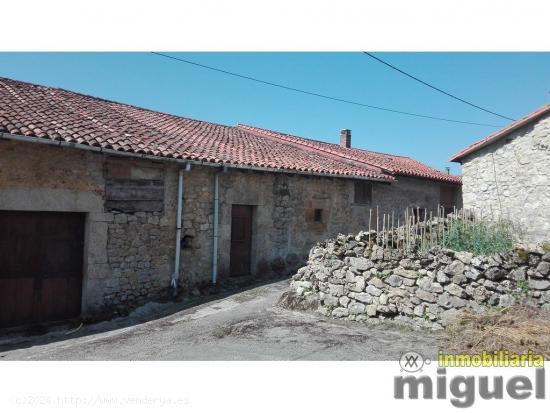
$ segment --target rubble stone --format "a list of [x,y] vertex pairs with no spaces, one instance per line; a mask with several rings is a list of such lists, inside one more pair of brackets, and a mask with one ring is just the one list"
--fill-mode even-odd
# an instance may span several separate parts
[[[487,306],[499,306],[508,307],[515,304],[521,298],[521,302],[550,309],[550,254],[541,252],[535,247],[487,257],[437,248],[422,252],[385,250],[377,246],[365,247],[366,232],[353,236],[341,236],[317,245],[311,250],[308,264],[296,272],[291,283],[291,289],[299,296],[315,296],[319,302],[318,311],[328,316],[358,321],[365,321],[374,317],[384,318],[409,319],[418,327],[443,328],[465,308],[470,308],[476,311],[485,311]],[[518,283],[527,281],[524,286]],[[370,235],[375,238],[375,231]]]

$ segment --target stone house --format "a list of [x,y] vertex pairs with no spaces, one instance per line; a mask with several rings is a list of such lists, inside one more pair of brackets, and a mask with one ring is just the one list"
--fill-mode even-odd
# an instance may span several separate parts
[[175,116],[58,89],[0,78],[0,327],[119,311],[169,293],[174,282],[189,291],[203,284],[215,284],[235,276],[259,276],[272,272],[285,274],[302,265],[313,243],[342,232],[353,232],[368,225],[369,210],[378,206],[381,214],[410,207],[436,209],[440,203],[449,205],[460,198],[460,178],[443,173],[412,159],[351,148],[351,133],[344,129],[340,146],[242,125],[232,127]]
[[463,186],[462,190],[464,207],[480,215],[482,210],[485,216],[509,220],[516,224],[523,239],[530,242],[550,241],[550,103],[541,108],[483,139],[474,143],[451,157],[450,161],[461,162],[463,170]]

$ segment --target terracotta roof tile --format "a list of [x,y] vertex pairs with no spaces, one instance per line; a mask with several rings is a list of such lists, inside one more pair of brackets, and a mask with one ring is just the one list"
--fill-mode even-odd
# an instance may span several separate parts
[[76,143],[127,152],[139,153],[169,158],[296,171],[393,181],[393,175],[407,175],[460,184],[460,177],[449,175],[409,158],[362,150],[343,148],[337,145],[244,125],[233,127],[176,116],[55,88],[36,85],[0,77],[0,132]]
[[378,166],[357,163],[337,156],[329,157],[304,147],[252,133],[243,129],[190,119],[84,95],[60,89],[36,85],[0,77],[0,132],[76,143],[127,152],[140,153],[169,158],[279,169],[284,170],[368,178],[392,182],[393,177]]
[[542,116],[550,113],[550,102],[540,108],[492,134],[470,145],[452,156],[449,160],[455,162],[459,162],[463,157],[484,147],[491,143],[496,141],[502,138],[508,134],[531,122],[536,120]]
[[296,136],[257,127],[245,125],[237,125],[238,128],[254,133],[259,136],[271,137],[273,139],[285,142],[290,142],[309,149],[315,150],[319,153],[331,154],[351,161],[381,168],[384,172],[393,174],[417,177],[459,184],[461,183],[461,177],[448,174],[440,171],[408,157],[403,156],[399,156],[353,148],[345,148],[339,145]]

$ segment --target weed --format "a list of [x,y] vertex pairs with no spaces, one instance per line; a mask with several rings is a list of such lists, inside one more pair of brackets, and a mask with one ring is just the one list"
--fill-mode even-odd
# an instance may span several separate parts
[[481,314],[470,311],[465,312],[457,322],[457,324],[447,327],[443,335],[440,345],[446,352],[467,353],[474,354],[484,350],[490,352],[497,350],[507,350],[511,353],[525,353],[529,351],[536,353],[542,353],[546,358],[550,357],[550,313],[534,307],[522,306],[514,306],[508,308]]
[[518,291],[516,291],[511,295],[515,298],[518,299],[527,296],[530,291],[530,288],[527,280],[517,280],[515,284]]
[[443,239],[442,246],[457,251],[467,251],[477,255],[491,255],[504,252],[509,251],[513,248],[514,239],[512,226],[504,222],[500,222],[495,224],[484,222],[468,223],[463,225],[462,220],[456,220]]

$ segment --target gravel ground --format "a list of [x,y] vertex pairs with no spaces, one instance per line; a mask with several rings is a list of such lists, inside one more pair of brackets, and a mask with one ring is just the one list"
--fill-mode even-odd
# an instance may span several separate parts
[[288,289],[288,279],[257,287],[185,309],[178,308],[176,304],[151,304],[136,311],[126,318],[85,326],[77,332],[69,335],[63,330],[36,337],[5,337],[0,339],[0,360],[397,360],[402,352],[414,350],[431,357],[436,356],[438,336],[434,332],[416,331],[392,325],[376,326],[329,319],[314,313],[296,312],[280,308],[275,305],[282,293]]

